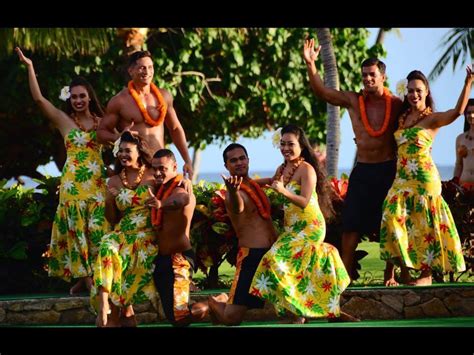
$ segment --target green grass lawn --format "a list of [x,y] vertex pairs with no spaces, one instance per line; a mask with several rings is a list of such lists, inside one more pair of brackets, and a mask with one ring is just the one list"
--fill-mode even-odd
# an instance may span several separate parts
[[[383,272],[385,268],[385,262],[380,259],[379,248],[379,243],[365,241],[360,243],[357,250],[364,250],[368,252],[368,255],[361,260],[361,270],[359,270],[360,278],[353,283],[353,286],[382,285],[383,283]],[[230,287],[235,272],[235,268],[225,261],[219,268],[219,276],[222,282]],[[460,279],[459,282],[474,282],[474,274],[465,273]],[[198,271],[193,278],[198,285],[206,276],[200,271]],[[446,275],[445,280],[448,281]]]

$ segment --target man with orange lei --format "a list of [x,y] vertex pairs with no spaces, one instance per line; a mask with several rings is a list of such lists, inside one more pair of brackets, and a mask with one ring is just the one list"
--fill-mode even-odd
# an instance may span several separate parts
[[170,149],[160,149],[154,154],[151,164],[154,171],[155,180],[158,185],[158,191],[155,196],[149,188],[149,197],[145,204],[152,209],[152,224],[155,229],[158,245],[158,255],[155,261],[155,270],[153,274],[156,288],[160,295],[161,303],[167,319],[175,326],[186,326],[194,321],[203,319],[207,314],[208,308],[207,304],[199,303],[189,304],[189,294],[193,271],[195,270],[195,258],[189,237],[196,200],[192,191],[188,192],[180,183],[183,178],[177,171],[176,157]]
[[196,204],[195,196],[179,184],[183,177],[177,173],[177,165],[175,155],[169,149],[160,149],[154,155],[152,161],[152,167],[158,190],[156,197],[149,188],[149,197],[145,203],[148,207],[152,208],[152,224],[155,228],[158,245],[158,255],[155,261],[155,269],[153,274],[155,285],[160,296],[164,312],[168,320],[175,326],[187,326],[193,321],[202,319],[207,315],[208,305],[203,303],[189,304],[192,274],[195,269],[195,256],[189,239],[191,222]]
[[[361,68],[364,88],[362,93],[348,91],[336,90],[325,86],[317,70],[315,63],[322,46],[315,49],[314,39],[307,39],[304,45],[303,56],[306,63],[311,87],[315,95],[330,104],[348,109],[354,133],[357,150],[357,162],[351,173],[348,188],[343,214],[342,259],[350,276],[354,276],[354,254],[362,235],[369,236],[370,240],[378,243],[383,201],[394,179],[396,171],[396,146],[393,134],[396,129],[396,122],[402,102],[398,97],[392,96],[388,89],[384,88],[386,65],[376,58],[370,58],[361,63]],[[388,263],[384,276],[384,282],[393,284],[393,265]]]
[[248,176],[249,166],[249,159],[245,147],[234,142],[224,149],[223,155],[225,166],[231,177],[222,176],[226,185],[227,191],[225,197],[226,210],[230,218],[239,242],[239,248],[235,274],[229,297],[224,293],[216,297],[208,297],[213,322],[228,325],[237,325],[241,323],[247,310],[251,308],[263,308],[264,302],[257,297],[249,294],[249,289],[257,267],[265,254],[270,248],[277,236],[270,215],[270,204],[268,198],[258,184]]
[[465,190],[474,191],[474,98],[470,98],[464,113],[465,117],[465,126],[464,133],[461,133],[456,139],[456,160],[454,172],[454,180],[460,184]]
[[108,104],[106,114],[102,120],[97,131],[99,142],[113,144],[119,137],[119,132],[133,127],[134,133],[140,135],[141,139],[145,141],[150,151],[154,152],[165,147],[164,136],[164,124],[168,128],[169,134],[185,162],[183,170],[191,179],[193,174],[191,158],[188,151],[187,142],[184,130],[178,119],[176,112],[173,106],[173,97],[167,90],[158,88],[153,84],[154,70],[153,60],[149,51],[137,51],[130,56],[128,68],[128,72],[131,78],[127,86],[111,99]]

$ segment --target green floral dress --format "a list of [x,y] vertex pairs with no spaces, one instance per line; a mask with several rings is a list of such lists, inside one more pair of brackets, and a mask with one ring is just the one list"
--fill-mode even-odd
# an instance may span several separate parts
[[[281,316],[287,310],[299,316],[315,318],[324,317],[337,317],[340,313],[340,295],[350,283],[350,279],[336,248],[324,241],[326,230],[325,221],[319,206],[316,192],[313,191],[309,204],[303,209],[286,200],[284,207],[284,231],[262,259],[258,267],[249,290],[251,294],[273,303],[277,311]],[[300,194],[300,187],[295,181],[291,181],[286,188],[296,194]]]
[[109,294],[109,299],[116,305],[121,307],[141,303],[150,300],[156,305],[156,291],[152,276],[155,266],[153,262],[158,252],[156,237],[151,222],[151,210],[143,204],[148,197],[148,185],[142,185],[133,190],[122,187],[115,199],[118,208],[123,216],[114,231],[104,236],[100,246],[99,254],[94,265],[94,282],[91,291],[91,304],[97,311],[99,302],[98,295],[98,287],[102,286]]
[[391,261],[396,264],[400,264],[399,259],[405,266],[418,270],[432,269],[441,272],[451,271],[455,272],[465,270],[465,264],[462,253],[460,239],[449,208],[441,195],[441,183],[439,174],[430,154],[433,140],[428,131],[420,127],[413,127],[394,132],[398,147],[397,175],[391,188],[383,204],[383,213],[380,237],[380,251],[381,259]]
[[61,182],[59,190],[59,202],[53,224],[50,247],[49,268],[49,276],[60,277],[67,281],[76,278],[92,276],[92,264],[97,256],[98,246],[103,235],[111,229],[105,218],[105,204],[106,182],[105,167],[102,158],[102,148],[97,142],[96,131],[85,132],[77,128],[73,128],[64,139],[67,152],[67,159],[62,171]]

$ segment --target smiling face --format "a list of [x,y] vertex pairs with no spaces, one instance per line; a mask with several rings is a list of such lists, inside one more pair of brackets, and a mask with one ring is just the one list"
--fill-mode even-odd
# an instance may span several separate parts
[[302,149],[297,136],[293,133],[286,133],[282,135],[280,142],[280,150],[286,162],[287,161],[291,161],[300,157]]
[[177,163],[172,158],[165,156],[166,157],[154,158],[152,160],[152,166],[154,173],[154,177],[157,184],[162,184],[166,183],[177,175]]
[[89,108],[89,104],[91,99],[87,90],[84,86],[80,85],[76,85],[70,89],[70,102],[72,107],[74,111],[78,112],[82,112],[88,109]]
[[468,105],[466,108],[465,112],[465,116],[466,120],[470,125],[472,128],[474,125],[474,105]]
[[123,167],[137,167],[138,165],[139,152],[136,144],[129,142],[121,142],[119,148],[119,150],[117,156],[120,162]]
[[364,90],[368,93],[372,93],[372,94],[377,92],[381,89],[383,89],[385,79],[385,75],[381,73],[377,65],[372,65],[370,66],[366,66],[362,67],[362,74]]
[[128,71],[134,83],[143,85],[147,85],[151,83],[153,79],[154,73],[154,67],[152,59],[149,57],[142,57],[136,61],[134,65],[129,68]]
[[426,98],[429,93],[426,86],[423,81],[418,79],[415,79],[408,82],[407,91],[407,99],[410,106],[419,109],[424,109],[426,106]]
[[245,177],[248,175],[249,165],[249,160],[245,152],[242,148],[236,148],[231,150],[226,153],[226,161],[225,166],[231,176],[240,176]]

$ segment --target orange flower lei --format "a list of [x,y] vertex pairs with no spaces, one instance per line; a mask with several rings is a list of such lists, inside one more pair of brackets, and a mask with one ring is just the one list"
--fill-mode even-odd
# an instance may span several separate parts
[[[165,190],[164,188],[164,184],[161,185],[156,195],[156,199],[163,201],[167,199],[178,184],[183,178],[183,175],[178,174],[174,179],[170,186]],[[156,208],[152,208],[151,215],[152,226],[160,226],[162,221],[163,210],[161,208],[157,210]]]
[[249,184],[256,190],[257,194],[256,196],[254,190],[243,182],[241,183],[240,188],[247,193],[252,200],[256,205],[260,215],[265,219],[270,219],[271,209],[270,204],[264,192],[261,188],[256,182],[249,178],[248,179]]
[[142,102],[133,84],[132,79],[128,84],[128,88],[129,92],[135,101],[137,105],[141,112],[145,122],[152,126],[157,126],[162,124],[167,112],[167,105],[164,99],[156,85],[152,83],[150,83],[151,90],[157,98],[159,103],[158,106],[159,116],[156,120],[152,119]]
[[359,95],[359,107],[362,120],[364,126],[369,135],[373,137],[378,137],[384,134],[388,127],[390,119],[391,109],[391,95],[388,89],[384,87],[384,91],[383,95],[385,99],[385,115],[383,124],[379,131],[375,131],[369,124],[365,106],[365,103],[363,95]]

